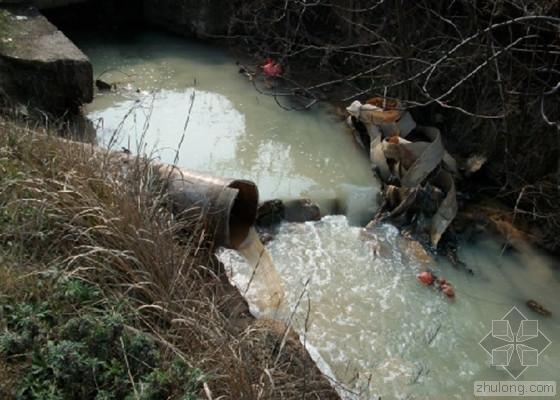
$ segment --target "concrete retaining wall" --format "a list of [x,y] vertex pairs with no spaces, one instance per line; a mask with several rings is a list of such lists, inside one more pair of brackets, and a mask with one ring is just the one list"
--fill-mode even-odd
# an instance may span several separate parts
[[63,113],[68,110],[76,110],[81,104],[89,102],[93,99],[93,74],[91,62],[72,42],[33,7],[13,6],[0,7],[0,93],[11,100],[25,104],[55,114]]

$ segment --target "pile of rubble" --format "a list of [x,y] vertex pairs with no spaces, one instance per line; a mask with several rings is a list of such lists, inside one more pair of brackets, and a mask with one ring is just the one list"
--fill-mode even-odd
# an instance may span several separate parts
[[435,247],[457,214],[457,205],[455,181],[459,174],[456,161],[444,148],[440,132],[437,128],[417,125],[409,112],[403,109],[397,101],[373,97],[364,104],[355,100],[347,109],[349,114],[348,123],[354,128],[358,141],[369,150],[372,166],[384,184],[383,201],[378,216],[369,224],[375,224],[383,220],[389,219],[413,227],[415,236]]

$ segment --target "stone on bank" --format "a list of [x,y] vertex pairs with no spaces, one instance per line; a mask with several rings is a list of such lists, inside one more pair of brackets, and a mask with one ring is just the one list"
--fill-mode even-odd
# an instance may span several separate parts
[[17,5],[6,5],[3,1],[0,5],[0,94],[10,100],[28,105],[53,114],[60,114],[69,110],[73,111],[78,109],[80,105],[93,101],[93,70],[89,59],[72,42],[33,7]]

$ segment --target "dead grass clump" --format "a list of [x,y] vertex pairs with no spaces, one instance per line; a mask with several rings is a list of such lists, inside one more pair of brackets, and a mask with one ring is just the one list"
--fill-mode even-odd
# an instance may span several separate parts
[[[268,328],[255,325],[243,300],[227,281],[212,254],[212,245],[205,233],[200,215],[195,209],[179,220],[168,211],[162,183],[145,161],[137,160],[123,168],[121,163],[114,163],[108,154],[93,151],[86,145],[68,145],[56,138],[35,134],[8,122],[0,121],[0,248],[12,265],[54,268],[60,279],[79,279],[96,286],[109,298],[124,298],[139,322],[129,328],[147,332],[162,346],[168,359],[178,357],[204,373],[205,382],[201,397],[241,399],[338,398],[300,345],[280,346],[283,336]],[[21,283],[21,291],[32,290],[31,285]]]

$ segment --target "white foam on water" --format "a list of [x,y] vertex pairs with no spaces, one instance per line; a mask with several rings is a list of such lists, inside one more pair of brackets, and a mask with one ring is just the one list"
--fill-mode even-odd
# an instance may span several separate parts
[[[462,247],[460,255],[475,272],[474,276],[455,269],[445,261],[434,259],[431,267],[454,284],[457,292],[457,301],[451,302],[435,290],[419,284],[415,276],[426,265],[413,257],[417,249],[406,250],[410,245],[392,225],[381,225],[375,231],[378,246],[387,247],[375,256],[371,240],[363,236],[361,228],[351,227],[344,216],[329,216],[318,222],[282,225],[278,235],[267,246],[286,288],[286,306],[298,304],[305,283],[309,280],[304,298],[310,300],[310,309],[306,300],[301,302],[295,314],[294,327],[302,332],[308,319],[306,339],[318,352],[330,368],[325,371],[347,385],[351,392],[340,390],[344,398],[408,398],[412,396],[439,396],[443,398],[470,398],[474,380],[492,380],[507,379],[506,372],[489,367],[487,356],[477,343],[491,330],[492,319],[500,319],[513,305],[526,309],[524,302],[529,298],[538,297],[558,316],[560,303],[553,293],[560,287],[558,273],[551,268],[550,260],[545,257],[520,256],[508,254],[500,257],[500,247],[490,240]],[[527,378],[538,380],[557,379],[554,361],[560,356],[559,350],[550,348],[541,356],[542,367],[527,370]],[[540,321],[542,328],[553,342],[560,339],[557,318],[547,319],[526,311],[527,315]],[[233,263],[230,257],[225,261],[232,269],[242,271],[243,265]],[[521,263],[528,258],[539,263],[534,269]]]

